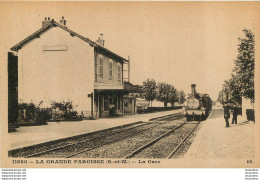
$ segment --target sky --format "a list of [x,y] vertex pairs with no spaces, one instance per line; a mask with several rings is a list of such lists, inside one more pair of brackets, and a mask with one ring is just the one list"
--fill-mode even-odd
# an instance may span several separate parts
[[[1,58],[6,59],[5,57],[10,48],[41,27],[41,22],[46,16],[58,21],[63,15],[67,21],[67,27],[76,32],[95,41],[98,37],[100,33],[104,33],[105,47],[111,50],[121,56],[126,58],[130,55],[131,71],[131,83],[136,84],[140,84],[148,78],[153,79],[157,82],[163,82],[171,84],[179,90],[184,90],[186,94],[190,93],[190,84],[197,84],[197,92],[208,93],[215,101],[224,81],[230,78],[234,65],[233,61],[237,55],[237,51],[238,37],[243,37],[242,29],[246,28],[251,29],[253,32],[258,33],[257,28],[260,15],[260,3],[256,2],[73,2],[75,3],[67,2],[0,2],[1,25],[0,32],[1,37],[0,42],[1,54]],[[1,66],[2,70],[7,68]]]

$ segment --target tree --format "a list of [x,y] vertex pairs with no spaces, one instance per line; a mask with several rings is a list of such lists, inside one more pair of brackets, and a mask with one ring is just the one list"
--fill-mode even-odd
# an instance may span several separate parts
[[219,93],[217,101],[221,103],[222,104],[223,104],[224,98],[223,94],[223,90],[222,89]]
[[179,104],[183,104],[186,100],[186,96],[183,90],[179,90],[181,91],[178,91],[178,102]]
[[178,101],[178,97],[176,88],[173,86],[169,84],[163,83],[159,83],[158,88],[157,100],[163,102],[164,102],[164,106],[167,107],[167,103],[171,103],[172,105],[172,107],[174,103]]
[[168,84],[164,83],[159,83],[158,86],[158,91],[157,98],[155,98],[159,101],[164,102],[164,106],[167,107],[167,104],[169,100],[168,96],[169,96],[170,87],[172,87]]
[[229,81],[227,80],[225,80],[223,86],[223,97],[224,101],[225,101],[229,100],[230,96]]
[[238,76],[234,74],[231,74],[231,78],[229,80],[225,80],[223,85],[223,89],[219,94],[218,101],[222,102],[222,104],[224,100],[225,101],[232,99],[234,102],[241,103],[242,99],[241,98],[241,86],[239,82]]
[[241,93],[244,97],[250,99],[253,103],[255,99],[254,94],[254,84],[255,64],[255,37],[252,31],[247,29],[242,30],[245,34],[245,38],[237,38],[239,39],[238,50],[238,55],[236,60],[234,60],[235,66],[234,70],[233,70],[236,74],[236,78],[241,89]]
[[240,103],[242,102],[241,93],[241,86],[239,82],[239,77],[237,75],[231,74],[231,77],[229,81],[229,92],[231,97],[233,101]]
[[176,102],[178,102],[178,93],[175,87],[173,86],[171,86],[169,92],[169,103],[171,103],[172,108],[174,104]]
[[156,87],[156,83],[154,79],[151,79],[150,81],[149,77],[147,80],[143,82],[143,86],[145,90],[145,92],[144,96],[147,101],[149,101],[149,105],[151,101],[151,107],[152,105],[153,100],[155,100],[157,95]]

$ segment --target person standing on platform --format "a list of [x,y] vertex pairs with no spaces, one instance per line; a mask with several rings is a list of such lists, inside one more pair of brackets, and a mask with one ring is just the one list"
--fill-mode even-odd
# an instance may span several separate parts
[[228,103],[224,103],[224,108],[223,106],[224,110],[224,118],[226,123],[226,127],[229,127],[229,120],[230,116],[229,107],[227,104]]
[[233,111],[232,124],[237,124],[238,108],[235,106],[234,105]]

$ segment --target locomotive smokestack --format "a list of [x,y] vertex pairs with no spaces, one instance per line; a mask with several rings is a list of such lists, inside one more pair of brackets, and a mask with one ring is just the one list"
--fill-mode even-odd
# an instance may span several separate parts
[[195,95],[196,89],[195,91],[196,84],[191,84],[191,91],[193,98]]

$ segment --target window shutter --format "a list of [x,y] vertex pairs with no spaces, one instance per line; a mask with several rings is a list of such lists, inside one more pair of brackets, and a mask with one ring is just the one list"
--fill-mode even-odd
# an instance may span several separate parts
[[121,68],[119,64],[118,67],[118,81],[121,82]]
[[100,75],[103,76],[103,58],[100,58]]
[[113,68],[113,62],[110,58],[109,61],[109,78],[112,79],[112,76],[113,72],[112,74]]

